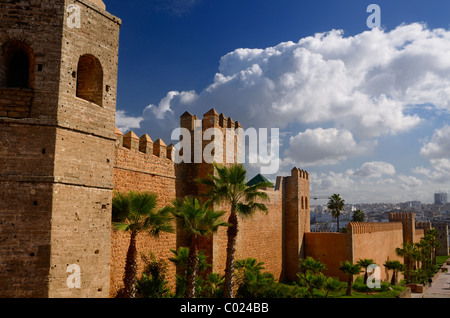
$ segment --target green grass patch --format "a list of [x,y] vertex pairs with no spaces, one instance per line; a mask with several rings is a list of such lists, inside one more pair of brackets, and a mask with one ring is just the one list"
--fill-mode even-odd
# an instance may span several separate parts
[[446,262],[446,260],[450,258],[450,256],[437,256],[436,259],[436,263],[439,267],[440,266]]
[[363,282],[363,278],[360,276],[356,278],[356,279],[353,285],[352,294],[351,296],[346,296],[345,293],[340,298],[397,298],[400,294],[406,290],[406,287],[399,285],[392,285],[388,282],[381,282],[380,288],[370,288]]

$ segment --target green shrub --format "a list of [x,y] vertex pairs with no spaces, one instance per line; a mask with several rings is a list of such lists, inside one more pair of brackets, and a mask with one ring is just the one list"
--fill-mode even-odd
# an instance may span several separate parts
[[143,254],[142,253],[141,257],[145,265],[144,271],[136,286],[139,297],[146,298],[164,298],[171,297],[170,289],[166,280],[167,270],[167,264],[164,260],[160,259],[158,260],[151,252],[148,257]]
[[207,279],[203,281],[199,295],[204,298],[222,298],[224,293],[224,276],[220,276],[219,274],[215,273],[210,273],[212,274],[208,274]]

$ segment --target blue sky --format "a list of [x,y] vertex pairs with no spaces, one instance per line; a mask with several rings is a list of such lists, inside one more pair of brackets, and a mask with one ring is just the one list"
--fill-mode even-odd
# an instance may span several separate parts
[[[147,133],[154,139],[161,137],[170,144],[170,133],[182,113],[187,110],[200,116],[213,107],[250,127],[279,128],[282,135],[280,175],[286,175],[294,165],[311,172],[311,192],[316,195],[339,193],[349,202],[402,202],[416,199],[431,203],[435,191],[449,188],[450,166],[447,122],[450,108],[450,3],[446,1],[295,1],[175,0],[125,1],[105,0],[107,10],[122,19],[119,59],[118,98],[118,125],[123,131],[131,129],[139,135]],[[367,25],[367,6],[373,3],[381,7],[381,30],[370,30]],[[257,167],[251,167],[249,173],[257,173]]]

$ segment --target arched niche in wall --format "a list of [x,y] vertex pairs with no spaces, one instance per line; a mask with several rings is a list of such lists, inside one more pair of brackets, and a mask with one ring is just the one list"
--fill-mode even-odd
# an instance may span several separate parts
[[78,62],[77,71],[77,77],[76,96],[83,99],[96,104],[102,107],[103,101],[103,71],[102,66],[99,60],[95,56],[88,54],[86,54],[81,56]]

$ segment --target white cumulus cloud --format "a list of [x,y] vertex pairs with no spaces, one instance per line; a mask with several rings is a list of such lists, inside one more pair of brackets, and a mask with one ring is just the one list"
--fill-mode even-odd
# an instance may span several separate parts
[[336,164],[350,157],[367,153],[372,150],[374,143],[364,144],[357,144],[351,132],[347,130],[339,130],[335,128],[326,129],[318,128],[313,130],[309,129],[295,136],[290,138],[289,145],[285,152],[286,160],[294,162],[303,166]]
[[420,152],[424,157],[432,159],[442,159],[450,157],[450,126],[446,125],[440,129],[435,130],[430,142],[429,142],[422,147]]
[[373,162],[367,162],[362,165],[359,169],[354,172],[354,175],[362,177],[374,177],[379,178],[384,175],[394,175],[395,173],[395,167],[391,164],[384,162],[375,161]]
[[158,103],[153,105],[140,126],[144,128],[154,127],[154,120],[162,118],[178,122],[178,118],[186,109],[200,116],[213,107],[238,120],[247,127],[278,127],[282,129],[288,125],[297,123],[305,125],[327,123],[349,130],[358,138],[370,138],[401,133],[417,127],[421,120],[420,116],[408,112],[410,105],[431,103],[435,108],[450,110],[450,60],[447,53],[450,49],[450,31],[439,29],[432,30],[419,23],[406,24],[389,31],[374,29],[352,36],[345,36],[344,31],[334,30],[304,38],[296,42],[285,42],[263,49],[240,48],[225,55],[220,59],[219,69],[212,82],[200,92],[170,92]]
[[143,121],[143,117],[138,117],[128,116],[124,110],[117,110],[116,113],[116,125],[121,131],[125,133],[130,130],[134,128],[139,128],[142,121]]

